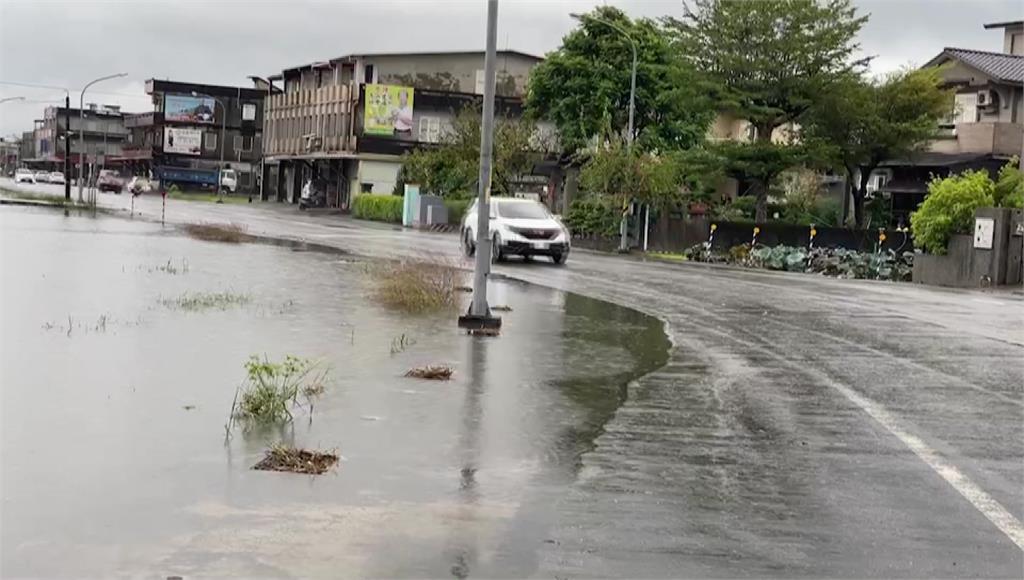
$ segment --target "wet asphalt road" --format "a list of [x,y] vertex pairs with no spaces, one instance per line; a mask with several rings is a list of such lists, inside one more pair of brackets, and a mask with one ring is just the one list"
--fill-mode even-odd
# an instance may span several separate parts
[[[1024,302],[1019,292],[979,293],[688,265],[664,264],[577,251],[564,269],[541,262],[498,266],[496,273],[627,305],[664,319],[674,345],[668,366],[631,384],[629,396],[583,459],[581,475],[558,504],[554,527],[543,540],[537,577],[824,577],[1023,577],[1024,566]],[[276,204],[233,206],[170,201],[167,222],[230,221],[248,224],[252,233],[300,239],[373,256],[457,257],[455,236],[415,232],[328,215],[310,215]],[[160,218],[159,198],[136,202],[147,219]],[[127,207],[127,196],[100,195],[101,206]]]

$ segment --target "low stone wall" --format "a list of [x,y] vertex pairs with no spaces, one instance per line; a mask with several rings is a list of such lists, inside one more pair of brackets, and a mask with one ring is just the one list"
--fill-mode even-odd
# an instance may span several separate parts
[[982,281],[974,278],[974,252],[972,235],[953,235],[949,243],[946,255],[919,254],[915,256],[912,277],[913,283],[951,287],[978,287],[983,285]]

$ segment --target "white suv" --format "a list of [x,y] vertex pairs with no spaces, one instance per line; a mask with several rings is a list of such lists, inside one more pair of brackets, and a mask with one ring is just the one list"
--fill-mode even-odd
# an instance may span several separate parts
[[[539,202],[528,199],[504,198],[491,198],[490,203],[490,221],[489,234],[492,244],[492,261],[502,261],[509,255],[518,255],[528,258],[534,256],[548,256],[556,264],[564,264],[570,252],[570,235],[566,227]],[[475,229],[478,223],[475,200],[465,214],[461,227],[461,242],[464,253],[468,256],[475,255]]]
[[14,178],[15,183],[23,183],[21,182],[36,183],[34,172],[32,170],[25,168],[19,168],[15,171]]

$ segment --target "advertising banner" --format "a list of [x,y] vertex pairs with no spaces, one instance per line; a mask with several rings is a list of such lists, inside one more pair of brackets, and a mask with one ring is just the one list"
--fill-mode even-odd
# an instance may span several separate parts
[[166,153],[173,153],[191,155],[200,155],[202,144],[202,131],[197,129],[177,128],[168,126],[164,128],[164,142],[163,151]]
[[213,123],[215,114],[216,102],[214,98],[210,97],[167,94],[164,100],[164,120],[175,122],[202,123]]
[[363,132],[367,135],[391,136],[411,138],[413,126],[413,103],[414,91],[412,87],[371,84],[366,84],[364,92],[364,119]]

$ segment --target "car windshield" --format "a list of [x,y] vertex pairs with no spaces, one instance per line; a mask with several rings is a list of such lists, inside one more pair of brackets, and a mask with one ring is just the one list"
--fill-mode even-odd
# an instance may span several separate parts
[[537,202],[525,201],[504,201],[495,204],[499,216],[504,218],[521,219],[546,219],[550,217],[550,214],[544,206]]

